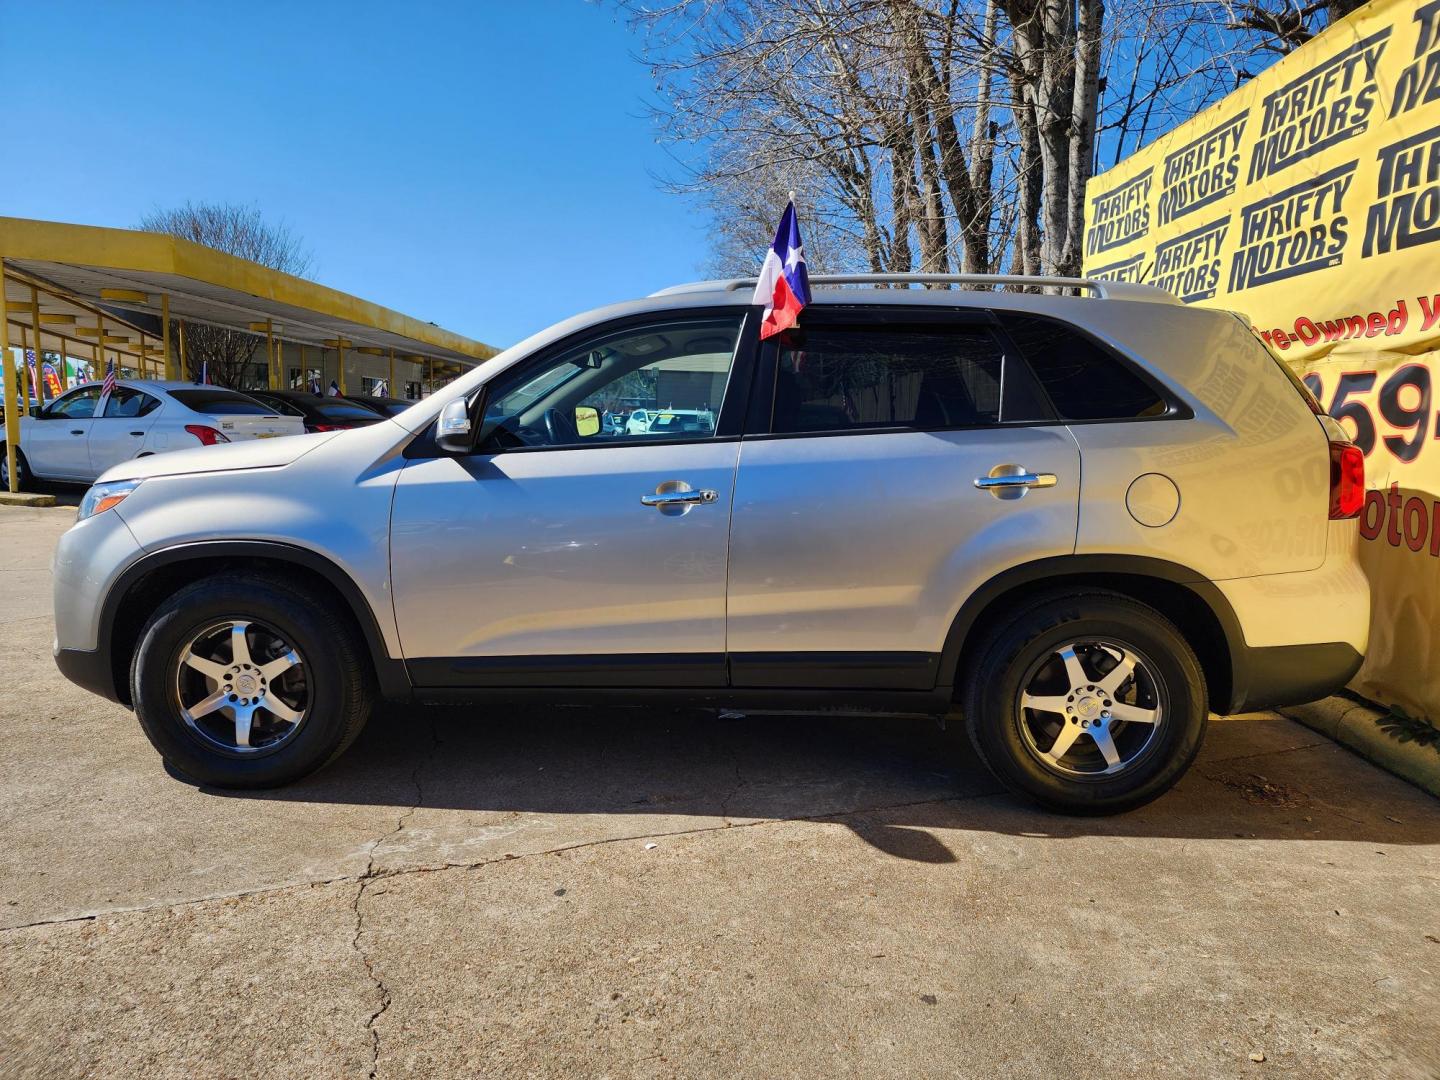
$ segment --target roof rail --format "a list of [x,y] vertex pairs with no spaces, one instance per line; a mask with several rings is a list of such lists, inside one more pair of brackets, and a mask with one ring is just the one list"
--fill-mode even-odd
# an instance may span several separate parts
[[[808,278],[813,286],[912,284],[1007,285],[1041,288],[1070,288],[1087,290],[1100,299],[1120,299],[1167,303],[1180,303],[1171,293],[1154,286],[1092,278],[1078,278],[1051,276],[917,273],[867,273],[854,274],[813,275]],[[696,291],[738,291],[754,288],[757,279],[753,277],[705,281],[669,287],[651,295],[655,296]]]

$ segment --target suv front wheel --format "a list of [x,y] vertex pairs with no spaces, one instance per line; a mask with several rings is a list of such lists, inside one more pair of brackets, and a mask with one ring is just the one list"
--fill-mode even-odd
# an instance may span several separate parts
[[168,764],[200,783],[228,788],[260,788],[284,785],[323,767],[340,754],[359,733],[369,713],[370,683],[358,632],[348,619],[334,612],[334,601],[299,583],[264,574],[226,573],[198,581],[178,591],[153,614],[142,632],[131,667],[131,700],[146,735]]
[[962,706],[969,735],[981,758],[1008,787],[1052,809],[1073,813],[1104,814],[1133,809],[1161,795],[1179,779],[1200,750],[1208,714],[1204,679],[1194,651],[1171,622],[1154,609],[1117,593],[1091,591],[1035,598],[998,627],[969,671]]

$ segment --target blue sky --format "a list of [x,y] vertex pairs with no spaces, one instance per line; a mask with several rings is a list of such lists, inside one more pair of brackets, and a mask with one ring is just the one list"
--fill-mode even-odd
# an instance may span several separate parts
[[318,281],[501,346],[577,311],[696,277],[707,252],[703,219],[681,199],[659,190],[651,175],[671,166],[643,109],[651,94],[650,74],[631,55],[638,43],[613,9],[573,0],[480,0],[444,3],[305,2],[169,3],[0,0],[4,32],[5,159],[0,214],[129,228],[145,211],[190,200],[251,203],[289,224],[314,252]]

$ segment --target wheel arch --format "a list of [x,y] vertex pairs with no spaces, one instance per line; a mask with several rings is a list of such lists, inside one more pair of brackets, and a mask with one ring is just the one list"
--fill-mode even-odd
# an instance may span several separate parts
[[354,580],[328,557],[306,548],[280,542],[227,540],[190,543],[151,552],[127,568],[108,592],[100,614],[97,645],[107,655],[117,701],[130,706],[129,673],[139,635],[147,619],[163,599],[190,582],[228,570],[276,570],[299,576],[334,599],[362,634],[382,695],[388,698],[409,698],[410,686],[402,660],[391,658],[375,613]]
[[1029,597],[1059,588],[1071,591],[1090,587],[1120,593],[1156,609],[1175,623],[1197,654],[1206,682],[1211,709],[1222,714],[1241,710],[1247,697],[1248,667],[1244,633],[1229,601],[1215,585],[1194,571],[1170,561],[1140,556],[1108,555],[1073,555],[1043,559],[1001,572],[976,590],[961,607],[946,639],[940,662],[939,682],[959,690],[964,678],[964,662],[995,617]]

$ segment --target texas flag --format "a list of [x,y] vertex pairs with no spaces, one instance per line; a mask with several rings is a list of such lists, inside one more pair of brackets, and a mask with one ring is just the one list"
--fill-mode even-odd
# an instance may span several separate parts
[[795,208],[792,200],[787,205],[782,215],[773,244],[767,253],[759,276],[752,303],[765,306],[760,331],[762,341],[794,325],[800,311],[810,300],[808,276]]

